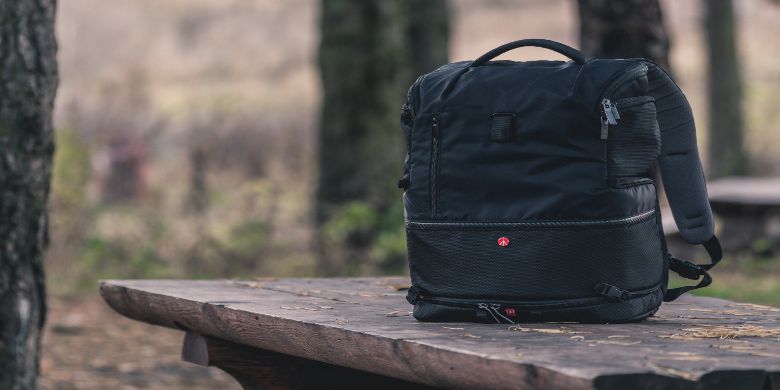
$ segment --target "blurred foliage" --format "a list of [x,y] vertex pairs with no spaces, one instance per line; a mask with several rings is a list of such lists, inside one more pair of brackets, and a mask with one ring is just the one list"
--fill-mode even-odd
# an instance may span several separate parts
[[232,229],[226,247],[230,249],[236,256],[245,257],[251,257],[255,254],[259,247],[261,247],[268,241],[269,229],[266,223],[259,221],[248,221]]
[[82,206],[86,200],[86,196],[91,170],[88,146],[74,130],[69,128],[63,128],[56,131],[56,151],[52,176],[52,186],[56,201],[61,203],[64,211],[76,209]]
[[85,241],[78,266],[81,270],[77,284],[78,288],[93,289],[96,279],[129,278],[155,278],[170,277],[170,272],[157,254],[154,247],[149,245],[128,245],[127,243],[107,241],[99,237],[88,237]]
[[[338,254],[343,259],[353,259],[346,264],[346,273],[350,275],[374,275],[391,273],[396,274],[405,272],[406,246],[403,216],[403,211],[399,202],[394,203],[392,207],[386,210],[379,209],[367,202],[355,201],[342,206],[322,228],[323,243],[331,253]],[[359,253],[347,253],[354,248],[360,248]]]
[[[733,256],[728,256],[711,271],[714,281],[709,287],[695,291],[694,294],[722,298],[736,301],[770,305],[780,307],[780,261],[775,257],[755,257],[737,258]],[[691,281],[674,276],[670,282],[673,287],[691,284]]]
[[159,278],[172,276],[171,265],[166,263],[160,256],[159,245],[165,237],[166,228],[160,220],[152,215],[143,217],[131,208],[124,206],[104,208],[92,211],[95,226],[81,241],[76,253],[75,272],[70,276],[75,277],[75,287],[86,289],[93,288],[97,279],[118,278]]
[[[185,153],[171,155],[171,148],[149,147],[149,173],[143,165],[128,179],[142,178],[144,189],[132,197],[105,197],[100,194],[114,167],[104,163],[106,154],[114,152],[109,137],[91,137],[109,126],[112,130],[129,121],[112,121],[106,118],[134,118],[132,123],[161,123],[144,117],[161,118],[162,114],[149,111],[146,105],[135,106],[128,101],[122,107],[123,113],[106,114],[117,107],[110,101],[111,109],[73,107],[72,125],[58,131],[58,146],[53,174],[51,247],[48,259],[49,281],[52,291],[93,290],[97,280],[105,278],[214,277],[245,277],[270,273],[279,274],[312,275],[313,271],[310,232],[307,228],[310,181],[301,169],[304,148],[298,143],[293,151],[304,125],[292,117],[285,123],[263,122],[262,115],[236,107],[228,116],[223,106],[201,111],[183,121],[187,136],[165,131],[173,126],[166,123],[150,142],[183,144]],[[129,136],[148,126],[121,127]],[[202,198],[197,207],[192,207],[191,198]],[[240,158],[240,154],[255,154],[251,159]],[[198,150],[196,159],[188,150]]]

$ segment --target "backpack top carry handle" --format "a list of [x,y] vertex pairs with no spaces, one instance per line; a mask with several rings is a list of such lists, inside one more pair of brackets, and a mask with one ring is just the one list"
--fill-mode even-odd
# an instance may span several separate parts
[[569,58],[579,65],[584,65],[587,61],[587,57],[581,52],[571,47],[554,41],[543,39],[524,39],[502,45],[484,54],[475,60],[470,66],[472,67],[481,66],[496,57],[504,53],[517,48],[531,46],[545,48],[559,53]]

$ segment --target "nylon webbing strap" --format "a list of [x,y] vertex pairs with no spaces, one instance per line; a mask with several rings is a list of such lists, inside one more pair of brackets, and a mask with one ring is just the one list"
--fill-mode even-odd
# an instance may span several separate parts
[[707,271],[714,267],[722,258],[722,248],[716,236],[712,236],[710,239],[702,244],[711,258],[711,263],[699,265],[688,261],[679,259],[669,255],[669,270],[675,272],[682,277],[693,280],[697,280],[701,279],[698,284],[691,286],[686,286],[670,289],[668,289],[664,298],[665,302],[673,301],[686,292],[700,288],[706,287],[712,283],[712,279]]

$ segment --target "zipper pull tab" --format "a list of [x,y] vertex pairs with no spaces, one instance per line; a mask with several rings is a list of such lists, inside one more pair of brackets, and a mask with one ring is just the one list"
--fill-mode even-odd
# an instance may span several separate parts
[[619,113],[616,108],[609,99],[602,99],[602,105],[604,113],[606,117],[606,120],[609,125],[616,125],[618,124],[617,120],[619,119]]
[[438,138],[439,136],[439,115],[437,114],[433,116],[432,123],[432,134],[434,138]]
[[616,121],[621,119],[617,104],[611,104],[611,110],[616,120]]
[[493,318],[495,322],[500,324],[501,323],[500,319],[496,316],[492,309],[488,304],[484,303],[479,303],[477,307],[478,307],[478,309],[484,310]]
[[501,305],[497,304],[492,304],[491,307],[497,316],[498,316],[506,321],[510,324],[515,324],[515,322],[511,319],[501,313],[500,308],[501,310]]
[[609,125],[606,119],[602,114],[601,120],[601,124],[600,139],[603,140],[607,140],[608,138],[608,129]]

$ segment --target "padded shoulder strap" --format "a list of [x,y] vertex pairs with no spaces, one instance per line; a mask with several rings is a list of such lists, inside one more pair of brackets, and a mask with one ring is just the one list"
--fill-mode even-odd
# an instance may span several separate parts
[[667,73],[655,63],[648,62],[648,76],[649,94],[655,98],[658,122],[661,134],[661,153],[659,157],[660,171],[666,195],[672,210],[675,222],[682,236],[688,243],[704,245],[711,257],[711,264],[698,265],[669,256],[670,260],[670,269],[689,279],[703,278],[697,286],[682,287],[668,290],[665,300],[670,301],[691,289],[704,287],[710,284],[711,278],[706,272],[722,258],[721,246],[714,234],[714,221],[708,198],[705,179],[699,156],[693,115],[689,103],[680,89]]
[[648,77],[649,93],[655,98],[658,122],[661,134],[661,153],[659,157],[659,164],[664,186],[676,223],[683,238],[691,244],[702,244],[714,235],[714,225],[706,188],[705,180],[697,146],[695,125],[690,105],[680,89],[663,69],[653,63],[648,63]]

